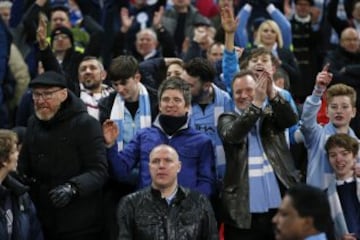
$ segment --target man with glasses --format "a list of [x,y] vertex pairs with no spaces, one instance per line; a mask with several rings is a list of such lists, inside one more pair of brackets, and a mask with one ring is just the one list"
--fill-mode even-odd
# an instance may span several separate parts
[[105,149],[100,124],[88,114],[85,105],[72,92],[67,89],[65,78],[56,72],[48,71],[33,79],[29,85],[32,90],[32,96],[35,114],[29,119],[26,137],[20,154],[19,169],[29,182],[31,196],[37,208],[40,221],[41,221],[46,239],[99,239],[102,226],[102,205],[102,188],[108,176]]

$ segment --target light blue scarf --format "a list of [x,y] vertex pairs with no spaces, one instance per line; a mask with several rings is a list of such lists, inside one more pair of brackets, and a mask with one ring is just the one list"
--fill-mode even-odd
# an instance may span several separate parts
[[249,195],[250,213],[259,213],[268,212],[270,209],[279,207],[281,202],[281,196],[280,191],[272,166],[268,160],[261,143],[259,128],[259,121],[257,121],[256,125],[252,128],[248,135],[248,151],[249,155],[248,160],[249,182],[250,196]]
[[[118,94],[117,94],[111,111],[110,118],[110,119],[115,121],[118,127],[120,132],[117,139],[118,151],[121,151],[123,148],[123,141],[124,131],[126,131],[123,124],[125,108],[125,104],[123,98]],[[139,100],[140,122],[140,128],[150,127],[151,125],[151,106],[149,98],[148,92],[145,87],[145,86],[140,83],[138,83],[139,87]]]

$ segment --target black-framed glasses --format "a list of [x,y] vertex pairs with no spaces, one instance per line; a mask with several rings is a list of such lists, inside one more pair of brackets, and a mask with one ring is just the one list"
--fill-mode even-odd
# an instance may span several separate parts
[[40,92],[34,91],[32,92],[32,96],[33,100],[39,100],[41,98],[44,100],[49,100],[53,98],[55,93],[60,91],[64,88],[59,88],[61,89],[57,89],[50,91],[51,90],[47,91]]

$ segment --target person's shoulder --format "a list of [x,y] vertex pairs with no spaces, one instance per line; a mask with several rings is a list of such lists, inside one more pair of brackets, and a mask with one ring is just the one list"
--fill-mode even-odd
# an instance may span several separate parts
[[204,203],[208,203],[209,202],[208,198],[204,194],[197,191],[191,190],[191,189],[180,186],[180,190],[182,191],[184,195],[187,200],[192,202],[192,205],[198,205],[202,206]]
[[123,197],[120,202],[119,204],[123,206],[137,205],[145,199],[149,199],[148,198],[150,194],[150,187],[147,187],[145,188],[129,194]]

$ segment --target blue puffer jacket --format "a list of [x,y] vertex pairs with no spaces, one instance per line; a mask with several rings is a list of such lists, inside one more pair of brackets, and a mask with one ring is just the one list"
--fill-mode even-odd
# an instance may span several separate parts
[[111,148],[107,150],[107,156],[110,163],[110,168],[115,178],[120,180],[127,176],[131,171],[133,167],[140,163],[138,189],[143,188],[150,185],[151,179],[148,168],[149,158],[149,154],[154,147],[161,144],[167,144],[175,148],[182,163],[182,167],[178,177],[179,184],[183,186],[202,193],[208,196],[214,194],[215,184],[215,157],[212,143],[210,138],[206,135],[197,130],[191,128],[186,125],[181,128],[172,136],[169,136],[164,132],[156,118],[153,127],[141,129],[132,140],[126,146],[123,151],[119,152],[116,144]]
[[29,195],[27,193],[27,188],[11,176],[8,176],[0,187],[0,239],[8,239],[8,234],[6,217],[5,213],[3,209],[3,200],[8,196],[10,196],[12,208],[13,218],[14,219],[12,233],[12,240],[43,240],[43,236],[39,221],[36,216],[36,211],[34,205],[31,200]]

